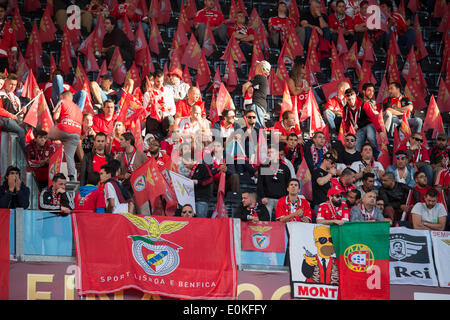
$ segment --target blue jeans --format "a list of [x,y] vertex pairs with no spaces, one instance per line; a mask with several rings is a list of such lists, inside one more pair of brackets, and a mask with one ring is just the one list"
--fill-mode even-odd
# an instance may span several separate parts
[[[60,99],[60,95],[64,92],[64,86],[63,88],[64,82],[63,77],[60,75],[56,75],[53,79],[52,86],[51,99],[53,103],[53,106],[57,106],[56,105]],[[83,111],[87,95],[87,91],[81,90],[73,95],[73,102],[77,104],[81,111]]]
[[197,202],[195,203],[196,213],[196,217],[204,218],[208,218],[208,206],[209,208],[208,202]]
[[337,127],[340,126],[341,120],[342,122],[342,118],[341,116],[337,116],[334,112],[328,109],[324,111],[324,115],[328,124],[329,124],[330,130],[331,131],[336,131],[338,130]]
[[21,147],[25,154],[26,155],[25,135],[26,133],[24,129],[17,123],[17,121],[4,117],[0,117],[0,123],[1,131],[7,132],[11,132],[17,134],[19,139],[19,143]]
[[377,159],[380,152],[379,153],[378,145],[376,137],[376,132],[375,128],[373,124],[369,124],[364,127],[359,129],[356,133],[356,150],[361,153],[362,145],[366,142],[366,138],[370,142],[373,148],[373,154],[375,158],[376,159]]

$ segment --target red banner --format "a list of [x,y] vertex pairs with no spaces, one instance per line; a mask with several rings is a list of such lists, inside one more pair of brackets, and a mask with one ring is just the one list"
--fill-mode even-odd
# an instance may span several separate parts
[[9,266],[10,262],[9,257],[9,251],[10,247],[9,240],[10,214],[10,209],[0,209],[0,300],[9,300]]
[[232,219],[212,219],[151,216],[138,216],[127,213],[103,215],[82,214],[72,215],[77,257],[77,266],[80,274],[78,287],[81,295],[92,294],[105,294],[132,288],[151,294],[155,294],[184,299],[216,299],[237,298],[237,269],[235,259]]
[[55,174],[62,172],[61,171],[61,166],[63,159],[63,145],[61,144],[60,146],[53,155],[52,154],[49,160],[48,184],[49,188],[52,184],[52,180]]
[[279,252],[283,253],[286,252],[285,243],[285,223],[277,222],[266,222],[268,221],[256,223],[250,222],[241,222],[241,249],[246,250],[266,252]]

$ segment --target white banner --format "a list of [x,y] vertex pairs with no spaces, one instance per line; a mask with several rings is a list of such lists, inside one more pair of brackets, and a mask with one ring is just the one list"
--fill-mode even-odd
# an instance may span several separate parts
[[194,182],[190,179],[183,176],[172,171],[169,170],[172,181],[172,185],[176,194],[178,202],[181,205],[190,204],[195,212],[195,201]]
[[287,226],[289,234],[289,251],[292,292],[293,298],[307,298],[316,299],[337,300],[338,294],[339,273],[333,244],[331,240],[331,236],[329,226],[298,222],[288,222]]
[[435,259],[435,263],[437,271],[439,282],[440,287],[450,287],[450,232],[436,231],[432,231],[431,234],[433,246],[433,250]]
[[428,286],[438,286],[435,268],[434,269],[430,232],[427,230],[415,230],[402,227],[390,228],[390,281],[391,284],[404,284]]

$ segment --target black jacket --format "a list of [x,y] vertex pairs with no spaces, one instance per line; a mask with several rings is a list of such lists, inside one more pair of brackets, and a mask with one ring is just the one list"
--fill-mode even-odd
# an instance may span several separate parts
[[[82,186],[86,185],[87,181],[88,174],[93,171],[93,164],[92,166],[94,151],[90,152],[85,154],[83,158],[81,166],[80,179],[80,185]],[[112,155],[105,153],[106,161],[108,162],[114,159]]]
[[19,192],[10,192],[6,180],[0,188],[0,208],[7,208],[11,209],[20,208],[27,209],[29,205],[30,189],[26,185],[22,183]]
[[[265,205],[264,206],[261,202],[257,202],[256,206],[253,209],[256,213],[260,221],[270,221],[270,216],[268,211]],[[237,210],[236,215],[236,217],[241,219],[243,221],[248,221],[248,215],[253,215],[252,211],[247,207],[244,207],[242,203],[241,203]]]
[[378,196],[382,199],[384,200],[385,206],[391,206],[395,209],[399,209],[401,205],[406,204],[406,202],[409,192],[410,188],[405,184],[397,182],[396,181],[394,188],[392,189],[387,189],[383,187],[380,187]]
[[212,198],[213,178],[211,171],[208,165],[203,163],[199,163],[195,169],[193,174],[190,179],[194,180],[198,180],[198,184],[194,187],[195,193],[195,201],[208,202]]
[[39,207],[41,210],[45,210],[51,212],[59,212],[61,209],[61,205],[72,210],[75,208],[73,200],[68,196],[66,192],[60,195],[60,202],[58,205],[56,199],[55,200],[53,194],[52,190],[52,186],[50,186],[41,191],[40,197],[39,200]]
[[273,174],[263,174],[263,170],[271,171],[270,166],[266,164],[261,165],[258,169],[258,173],[257,192],[259,199],[265,198],[265,197],[269,198],[278,199],[282,197],[287,195],[287,190],[288,182],[291,178],[290,169],[284,164],[280,162],[275,178]]

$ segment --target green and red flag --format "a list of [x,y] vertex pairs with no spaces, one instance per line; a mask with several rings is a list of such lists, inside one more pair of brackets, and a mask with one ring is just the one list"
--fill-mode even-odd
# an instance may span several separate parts
[[384,221],[382,222],[352,222],[341,225],[331,225],[330,229],[338,262],[339,276],[339,294],[338,298],[342,300],[390,300],[389,247],[389,223]]
[[77,258],[78,276],[78,287],[80,295],[97,294],[107,294],[131,288],[147,293],[182,299],[237,299],[237,270],[234,251],[233,223],[232,219],[211,219],[153,216],[139,216],[128,213],[122,213],[103,215],[95,215],[88,213],[82,213],[72,216]]

